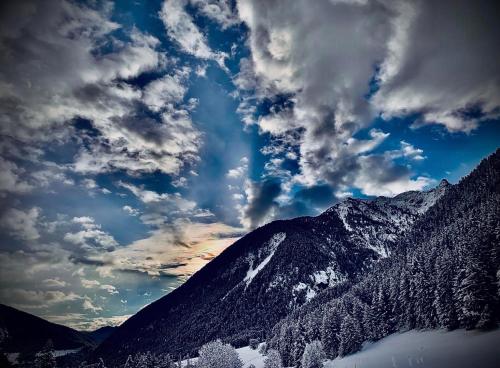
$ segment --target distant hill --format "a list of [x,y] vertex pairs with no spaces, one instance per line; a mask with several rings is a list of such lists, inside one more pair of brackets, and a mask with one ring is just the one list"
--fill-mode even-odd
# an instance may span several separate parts
[[116,327],[108,326],[104,326],[94,331],[88,332],[81,332],[91,338],[95,343],[97,346],[101,343],[111,335],[116,329]]
[[30,354],[39,351],[46,343],[51,338],[55,350],[64,350],[77,349],[83,347],[93,347],[96,345],[91,337],[83,333],[62,325],[55,324],[33,315],[2,304],[0,304],[0,329],[5,337],[1,345],[3,351],[11,353],[25,353]]

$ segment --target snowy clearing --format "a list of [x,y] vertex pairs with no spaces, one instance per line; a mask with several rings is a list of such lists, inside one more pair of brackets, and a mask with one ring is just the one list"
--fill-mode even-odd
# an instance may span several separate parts
[[489,332],[467,331],[462,329],[450,332],[442,330],[428,331],[411,331],[399,334],[393,334],[375,343],[365,345],[363,350],[353,355],[340,359],[336,359],[325,364],[326,368],[384,368],[420,367],[431,368],[470,368],[474,367],[483,368],[495,368],[500,366],[500,328]]
[[[265,356],[261,355],[258,350],[253,350],[249,346],[237,349],[236,350],[245,366],[242,367],[247,368],[251,363],[257,368],[263,368],[264,364]],[[198,358],[190,359],[191,364],[195,364]],[[187,365],[188,361],[182,361],[182,366]],[[260,349],[260,344],[259,347]]]

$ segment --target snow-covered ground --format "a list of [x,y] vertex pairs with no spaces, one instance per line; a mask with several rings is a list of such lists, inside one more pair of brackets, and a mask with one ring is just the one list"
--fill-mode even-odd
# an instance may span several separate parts
[[[360,352],[344,358],[326,362],[324,368],[404,368],[408,367],[425,368],[500,368],[500,328],[490,332],[468,331],[462,329],[449,332],[443,330],[423,331],[417,331],[413,330],[408,332],[393,334],[375,343],[366,344]],[[247,347],[236,349],[246,368],[252,363],[257,368],[263,368],[265,357],[258,352]],[[196,358],[191,360],[191,364],[196,362]],[[184,361],[184,365],[188,362]]]
[[412,331],[391,335],[375,343],[364,346],[363,350],[353,355],[340,359],[336,359],[325,364],[326,368],[401,368],[405,367],[440,368],[500,368],[500,329],[488,332],[458,330],[450,332],[441,330],[431,331]]
[[[264,368],[264,362],[265,356],[261,355],[258,350],[254,350],[247,346],[242,348],[236,349],[244,365],[243,367],[246,368],[252,364],[257,368]],[[189,360],[193,364],[196,362],[197,358]],[[187,365],[187,360],[181,362],[183,366]]]

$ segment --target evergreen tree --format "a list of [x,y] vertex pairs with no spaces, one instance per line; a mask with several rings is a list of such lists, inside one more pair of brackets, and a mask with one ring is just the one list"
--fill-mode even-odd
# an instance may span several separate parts
[[338,311],[338,302],[334,302],[327,305],[323,319],[321,331],[321,340],[323,344],[326,354],[328,358],[333,359],[337,356],[338,352],[339,342],[339,336],[341,324],[341,318]]
[[323,349],[322,343],[319,341],[314,341],[306,345],[301,361],[302,368],[323,368],[323,361],[325,360],[326,356]]
[[[415,328],[415,313],[413,301],[414,301],[415,289],[415,284],[413,280],[410,280],[409,272],[407,270],[403,270],[401,274],[401,278],[399,286],[399,294],[398,303],[401,313],[398,326],[400,329],[409,330]],[[407,269],[411,266],[407,265]]]
[[253,350],[257,350],[257,349],[259,345],[259,340],[255,339],[250,339],[249,342],[249,347]]
[[359,324],[355,319],[348,315],[344,319],[342,322],[340,332],[339,355],[344,356],[358,351],[361,347],[362,343],[364,339],[361,335],[361,330]]
[[46,344],[42,350],[38,353],[36,355],[35,364],[37,368],[55,368],[56,366],[56,362],[55,355],[52,342],[51,340],[48,340]]
[[243,364],[236,351],[231,345],[222,343],[221,339],[205,344],[199,351],[199,357],[197,363],[197,368],[241,368]]
[[264,368],[283,368],[282,359],[280,353],[276,350],[271,350],[273,349],[269,350],[266,358],[264,362]]
[[283,361],[287,365],[294,365],[300,362],[303,353],[306,345],[306,331],[304,326],[301,320],[299,319],[296,324],[293,325],[293,342],[291,356],[291,362]]
[[491,314],[482,314],[490,308],[489,304],[495,299],[494,294],[494,281],[488,273],[488,267],[475,250],[470,257],[466,261],[465,267],[458,282],[456,293],[457,293],[457,300],[460,309],[459,318],[462,325],[469,329],[474,328],[482,317],[487,318],[491,315],[491,320],[483,320],[481,324],[485,325],[493,324],[493,316]]
[[455,272],[455,266],[452,258],[448,252],[446,252],[437,258],[436,263],[436,287],[434,304],[437,314],[439,325],[450,330],[456,328],[458,323],[453,292],[453,279]]

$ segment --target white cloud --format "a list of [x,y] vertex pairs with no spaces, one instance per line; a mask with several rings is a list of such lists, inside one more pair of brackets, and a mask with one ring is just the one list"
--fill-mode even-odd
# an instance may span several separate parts
[[[465,1],[457,3],[457,11],[448,11],[456,6],[446,1],[439,4],[440,12],[428,1],[377,2],[359,1],[296,1],[292,7],[285,1],[262,2],[249,0],[237,2],[239,14],[250,30],[248,43],[251,49],[251,58],[241,60],[239,73],[233,80],[241,97],[240,110],[245,124],[257,123],[262,132],[271,134],[271,142],[261,152],[270,156],[265,175],[281,177],[283,193],[276,200],[284,200],[292,184],[299,184],[310,187],[327,183],[340,197],[356,188],[369,195],[394,195],[404,191],[424,188],[433,182],[431,178],[414,173],[409,163],[425,160],[424,152],[403,140],[398,150],[382,152],[379,148],[390,134],[379,130],[371,130],[367,139],[358,137],[369,129],[377,114],[387,117],[421,114],[414,127],[432,123],[443,124],[450,131],[469,131],[477,127],[483,119],[499,116],[500,96],[498,78],[500,70],[490,46],[499,35],[499,28],[487,4],[476,5]],[[271,107],[268,113],[255,118],[256,106],[263,98],[279,102]],[[298,163],[300,171],[298,175],[291,176],[283,166],[283,156]],[[250,196],[249,207],[260,196]],[[469,27],[462,22],[469,23],[469,12],[473,18]],[[283,95],[290,96],[284,104]],[[484,15],[485,23],[479,20]]]
[[140,213],[140,211],[128,205],[126,205],[121,208],[125,211],[125,212],[132,216],[138,216]]
[[31,191],[34,187],[22,178],[24,171],[23,169],[18,167],[15,163],[4,159],[5,158],[0,157],[0,192],[21,193],[25,193]]
[[50,278],[52,279],[47,279],[43,280],[43,284],[48,287],[55,287],[57,288],[69,286],[67,285],[69,284],[65,281],[58,278]]
[[233,8],[230,0],[189,0],[190,4],[197,8],[197,11],[203,15],[217,22],[224,29],[240,23],[240,21],[234,9]]
[[7,229],[10,234],[18,239],[31,241],[38,239],[40,235],[37,228],[38,220],[40,213],[40,208],[34,207],[25,212],[25,211],[14,208],[9,209],[1,216],[0,225]]
[[[190,103],[171,106],[163,113],[161,121],[137,117],[137,112],[142,102],[150,105],[153,110],[159,109],[157,103],[166,104],[166,98],[153,98],[155,92],[166,95],[168,79],[185,75],[186,69],[182,68],[152,83],[143,91],[126,81],[148,71],[161,71],[166,64],[165,55],[157,50],[159,40],[134,28],[128,32],[129,40],[117,40],[112,32],[122,26],[111,21],[111,8],[105,6],[98,10],[66,1],[41,4],[34,1],[28,6],[11,3],[0,23],[7,24],[13,19],[24,19],[0,30],[0,61],[4,72],[0,76],[0,103],[3,113],[1,118],[0,131],[24,142],[59,142],[67,140],[74,131],[73,125],[67,122],[76,117],[88,119],[98,134],[85,137],[87,145],[81,147],[72,166],[73,170],[83,173],[97,173],[116,170],[124,170],[135,173],[160,171],[171,174],[177,173],[184,164],[195,162],[200,141],[199,134],[192,125],[189,116]],[[21,191],[23,186],[13,165],[0,179],[0,187],[13,188],[15,183]],[[177,86],[177,91],[170,89],[170,98],[176,99],[185,91],[185,86]],[[102,44],[112,45],[111,50],[103,52]],[[52,47],[45,47],[48,41]]]
[[109,326],[118,326],[132,316],[130,315],[120,315],[108,317],[94,316],[89,319],[87,315],[82,313],[66,313],[61,315],[46,315],[45,318],[52,322],[65,325],[75,329],[79,331],[94,331],[100,327]]
[[173,107],[183,101],[187,88],[185,79],[189,74],[190,70],[185,67],[176,70],[175,74],[171,75],[166,75],[149,83],[144,89],[143,98],[144,103],[153,111],[159,111],[166,108],[173,110]]
[[83,279],[83,278],[80,280],[83,287],[87,289],[98,289],[103,290],[112,295],[119,294],[119,292],[116,288],[115,286],[108,284],[102,284],[98,281],[97,280],[93,280]]
[[240,237],[243,229],[233,227],[220,223],[196,223],[183,219],[179,219],[169,226],[163,226],[152,232],[151,236],[134,242],[126,246],[121,247],[112,252],[113,261],[111,265],[102,267],[108,274],[114,270],[125,270],[141,272],[152,276],[169,275],[177,276],[186,278],[202,267]]
[[[495,4],[491,2],[478,3],[462,0],[458,1],[442,1],[437,4],[431,1],[401,2],[397,8],[397,14],[392,23],[392,35],[388,42],[387,55],[381,66],[380,81],[380,89],[373,98],[375,106],[383,112],[386,117],[418,113],[424,115],[415,125],[440,124],[452,132],[462,131],[469,132],[477,127],[483,119],[499,117],[500,100],[500,67],[498,61],[500,54],[497,48],[492,48],[500,35],[500,28],[497,21]],[[464,112],[472,107],[478,109],[482,114],[474,116]]]
[[170,194],[170,193],[159,193],[149,190],[127,183],[119,182],[118,185],[129,190],[145,204],[149,204],[161,202],[170,203],[179,210],[185,212],[195,209],[196,203],[183,198],[177,193]]
[[82,184],[85,188],[90,189],[94,189],[98,187],[96,181],[92,179],[87,178],[82,180]]
[[228,178],[235,179],[241,178],[245,176],[248,170],[248,159],[247,157],[243,157],[240,161],[241,165],[235,168],[229,170],[226,175]]
[[65,234],[63,239],[66,241],[80,246],[84,249],[88,251],[102,250],[109,251],[113,250],[118,244],[112,235],[100,229],[100,225],[96,224],[94,219],[90,217],[75,217],[72,221],[81,226],[83,230],[73,233],[69,232]]
[[401,152],[403,156],[417,161],[425,160],[425,156],[423,154],[423,150],[415,147],[411,144],[407,142],[403,141],[400,142],[401,146]]
[[202,59],[213,59],[223,68],[225,69],[224,60],[227,55],[221,52],[214,52],[209,46],[206,38],[200,31],[194,22],[191,16],[186,12],[185,7],[188,3],[187,0],[165,0],[160,12],[160,16],[167,30],[168,35],[178,44],[183,51],[196,57]]
[[102,311],[102,307],[94,305],[93,301],[87,296],[85,296],[83,302],[82,306],[84,310],[88,310],[94,313],[97,313],[98,311]]
[[34,308],[38,309],[43,308],[57,304],[66,302],[70,302],[78,300],[82,298],[73,292],[65,293],[61,291],[39,291],[16,288],[4,289],[0,290],[0,298],[3,300],[8,300],[15,301],[14,306],[21,308]]

